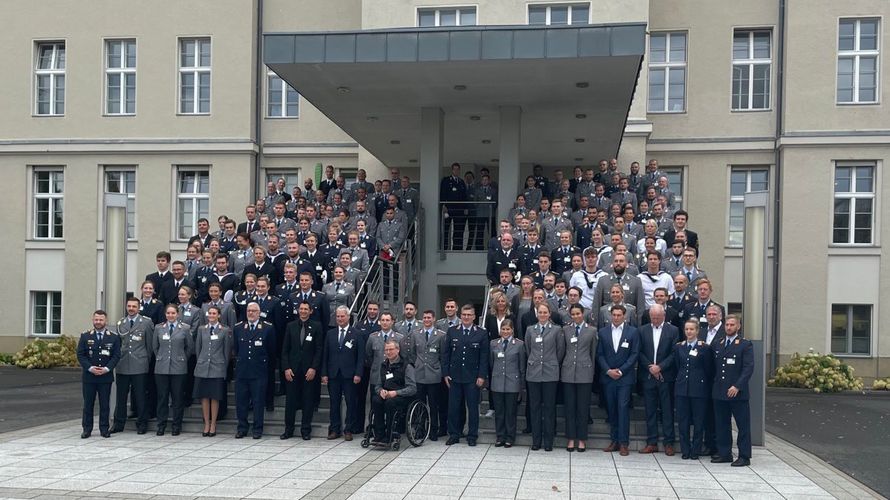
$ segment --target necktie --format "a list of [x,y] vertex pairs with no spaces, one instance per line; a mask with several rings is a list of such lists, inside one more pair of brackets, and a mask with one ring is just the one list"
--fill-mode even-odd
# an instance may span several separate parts
[[687,344],[687,348],[688,352],[691,352],[693,348],[693,345],[695,344]]
[[340,329],[339,336],[339,345],[342,347],[344,345],[345,333],[345,329],[341,327]]
[[731,344],[732,340],[733,339],[727,338],[725,342],[725,346],[723,347],[727,347]]
[[691,281],[691,276],[692,276],[691,272],[687,271],[686,273],[687,279],[690,283]]
[[462,330],[464,331],[464,335],[467,336],[469,335],[469,330],[465,328]]
[[338,291],[339,292],[341,285],[338,281],[336,284],[336,291]]
[[[172,334],[174,329],[174,326],[171,322],[169,325],[169,334],[173,335]],[[212,333],[213,327],[211,327],[211,335]]]
[[558,308],[561,309],[562,309],[563,305],[563,300],[564,299],[560,298],[558,300]]
[[506,350],[508,343],[507,339],[503,339],[502,344],[502,350]]
[[580,325],[576,325],[575,330],[575,337],[578,337],[580,334],[581,327]]
[[508,291],[508,286],[506,285],[502,285],[502,288],[505,293]]
[[129,327],[132,329],[134,325],[134,321],[135,320],[131,319],[129,321]]
[[[210,328],[210,335],[213,336],[214,334],[215,328],[216,327],[212,326]],[[171,326],[171,333],[172,331],[172,324]]]
[[427,330],[426,333],[426,338],[427,342],[428,342],[431,336],[432,331],[431,330]]
[[99,344],[100,342],[101,344],[103,337],[103,336],[102,332],[96,332]]
[[250,330],[251,332],[255,332],[256,329],[256,325],[252,323],[251,326]]
[[383,337],[384,345],[388,339],[388,335],[385,333],[384,332]]

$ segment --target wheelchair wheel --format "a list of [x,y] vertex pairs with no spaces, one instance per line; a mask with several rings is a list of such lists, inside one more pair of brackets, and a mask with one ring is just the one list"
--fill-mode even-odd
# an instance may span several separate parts
[[370,440],[367,438],[363,438],[360,444],[362,448],[368,448],[370,444]]
[[400,438],[398,439],[394,439],[391,444],[391,449],[394,451],[398,451],[400,448],[401,440]]
[[409,407],[407,413],[406,432],[408,439],[412,446],[416,447],[422,445],[429,435],[430,427],[430,414],[427,405],[421,401],[415,400]]

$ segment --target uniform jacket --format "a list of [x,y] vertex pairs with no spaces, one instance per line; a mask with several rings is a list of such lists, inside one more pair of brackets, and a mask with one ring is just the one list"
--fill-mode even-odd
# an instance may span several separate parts
[[333,378],[350,378],[363,375],[365,354],[364,342],[360,331],[354,327],[347,327],[343,345],[339,344],[339,328],[336,326],[328,330],[325,339],[325,346],[323,354],[322,368],[321,375]]
[[194,350],[194,339],[188,326],[179,322],[172,324],[173,330],[171,335],[170,328],[170,323],[165,322],[157,325],[153,336],[152,351],[156,359],[155,364],[155,374],[166,375],[183,375],[187,373],[187,360]]
[[443,377],[450,377],[454,383],[475,383],[477,378],[487,378],[488,374],[489,348],[489,341],[487,331],[474,325],[469,328],[469,332],[465,336],[463,325],[459,323],[458,325],[448,330],[445,349],[442,361],[442,371]]
[[644,388],[657,386],[657,381],[649,372],[648,366],[652,364],[654,355],[656,363],[660,368],[664,382],[673,382],[676,377],[676,360],[673,355],[673,348],[679,337],[679,330],[665,321],[662,326],[658,347],[657,356],[654,352],[653,327],[650,323],[640,328],[640,349],[638,361],[638,367],[639,377]]
[[696,340],[693,350],[694,354],[689,351],[685,339],[672,346],[677,367],[677,373],[674,388],[674,396],[680,396],[698,398],[710,398],[711,394],[714,366],[714,358],[712,349],[701,340]]
[[[315,369],[317,373],[321,369],[325,330],[320,323],[311,319],[305,322],[298,318],[288,324],[284,337],[281,358],[281,370],[293,369],[295,376],[303,376],[309,368]],[[303,328],[305,328],[305,336],[303,336]]]
[[214,304],[209,301],[202,305],[201,310],[200,325],[207,324],[207,312],[212,305],[215,305],[220,308],[219,322],[225,326],[229,327],[231,329],[235,324],[237,322],[235,309],[233,304],[231,303],[220,300],[218,304]]
[[298,316],[298,308],[301,303],[305,302],[309,304],[312,311],[312,318],[323,326],[327,325],[330,320],[331,314],[327,298],[324,293],[312,290],[306,293],[299,289],[295,292],[286,300],[286,307],[289,313],[288,319],[292,320]]
[[[610,309],[613,305],[611,302],[599,308],[599,313],[596,319],[597,329],[611,324],[611,313]],[[637,310],[635,306],[631,304],[623,303],[626,309],[625,316],[625,323],[635,327],[639,326],[637,319]],[[588,321],[592,323],[593,315],[593,310],[588,315]]]
[[117,322],[116,331],[120,339],[121,356],[116,368],[119,374],[130,375],[149,373],[149,362],[152,352],[154,325],[150,319],[140,315],[136,315],[133,326],[129,326],[129,319],[125,317]]
[[[601,372],[601,380],[603,384],[616,383],[623,386],[633,386],[636,381],[636,364],[638,359],[640,346],[639,334],[636,328],[625,323],[622,332],[617,353],[613,344],[612,337],[611,324],[601,328],[598,333],[597,350],[597,360],[598,368]],[[606,374],[607,370],[618,368],[623,374],[618,380],[614,380]]]
[[[82,383],[112,383],[114,379],[114,370],[121,358],[120,338],[112,332],[105,330],[100,343],[96,330],[89,330],[81,334],[77,348],[77,359],[83,369],[82,378]],[[108,372],[98,376],[89,372],[89,368],[94,366],[109,368]]]
[[194,376],[204,378],[226,378],[228,363],[233,354],[234,340],[232,329],[219,323],[211,336],[209,325],[204,325],[198,328],[195,343],[195,351],[197,359]]
[[737,335],[726,347],[724,338],[720,339],[720,343],[713,342],[711,346],[714,353],[715,369],[712,397],[715,400],[731,400],[727,395],[727,390],[734,385],[739,391],[734,400],[749,400],[749,393],[748,383],[753,373],[754,365],[753,344],[748,340]]
[[576,326],[573,322],[563,327],[561,333],[564,337],[565,347],[565,355],[562,361],[560,376],[560,380],[565,383],[592,383],[594,379],[597,341],[597,334],[596,329],[584,323],[581,328],[580,334],[576,336]]
[[598,308],[610,302],[610,289],[613,283],[621,283],[624,293],[624,302],[635,306],[637,315],[636,319],[638,324],[643,311],[646,309],[644,292],[642,288],[642,284],[639,277],[624,272],[619,278],[613,271],[598,280],[594,296],[594,307]]
[[259,320],[255,330],[251,332],[249,322],[241,322],[235,325],[234,334],[235,378],[240,380],[264,378],[268,376],[268,364],[274,355],[275,343],[275,329],[270,323]]
[[500,245],[496,250],[489,252],[486,273],[491,284],[499,283],[500,272],[505,269],[509,269],[515,275],[520,268],[520,260],[521,256],[516,246],[511,247],[506,253]]
[[410,343],[406,341],[408,346],[407,353],[403,351],[403,357],[415,366],[415,377],[418,384],[436,384],[442,381],[442,369],[441,362],[445,345],[446,333],[434,327],[428,341],[426,331],[421,324],[421,328],[416,328],[406,337],[411,339]]
[[335,325],[335,315],[337,307],[342,306],[350,307],[355,297],[355,288],[353,284],[343,280],[340,284],[339,290],[335,281],[327,284],[322,287],[322,291],[329,306],[329,313],[326,325]]
[[560,327],[549,321],[546,326],[540,323],[527,327],[524,338],[527,357],[526,380],[530,382],[549,382],[558,381],[560,376],[560,366],[565,354],[565,340]]
[[554,272],[560,275],[571,268],[571,257],[577,253],[581,253],[582,249],[571,245],[567,247],[567,249],[561,246],[556,247],[552,252],[551,257],[552,262],[551,266]]
[[502,338],[491,340],[489,344],[489,360],[492,371],[489,389],[496,392],[513,393],[520,393],[525,385],[525,378],[527,366],[527,355],[525,345],[522,340],[511,337],[505,346]]
[[370,265],[370,259],[368,251],[360,247],[353,248],[348,246],[340,249],[339,254],[348,253],[352,256],[352,262],[351,266],[358,269],[363,272],[367,272]]
[[406,235],[406,229],[404,225],[399,222],[395,218],[391,221],[383,219],[377,227],[376,234],[376,244],[378,249],[382,249],[387,243],[394,251],[398,251],[405,239]]
[[152,298],[149,302],[140,301],[139,314],[148,318],[151,319],[153,324],[161,323],[164,319],[164,305],[157,299]]

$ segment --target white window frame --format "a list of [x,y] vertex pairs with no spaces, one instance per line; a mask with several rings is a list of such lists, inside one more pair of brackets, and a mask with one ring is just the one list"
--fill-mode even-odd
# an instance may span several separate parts
[[[773,49],[772,30],[768,28],[738,28],[733,30],[732,68],[730,97],[732,111],[767,111],[771,110],[772,98],[772,57]],[[748,88],[747,92],[748,101],[744,107],[736,107],[735,99],[733,95],[733,84],[735,68],[744,66],[748,66]],[[767,66],[769,79],[766,89],[766,100],[765,107],[759,108],[754,108],[754,70],[756,66]],[[766,58],[754,58],[754,41],[756,33],[767,33],[769,37],[769,45],[770,57]],[[747,57],[744,59],[735,59],[734,49],[735,37],[742,33],[747,34],[748,38],[747,51]]]
[[[62,292],[57,290],[52,290],[46,291],[40,290],[36,291],[32,290],[30,293],[30,335],[35,337],[52,338],[60,336],[62,332],[62,319],[63,315],[62,298]],[[36,330],[36,322],[38,305],[37,300],[39,295],[45,295],[46,303],[46,330],[41,332]],[[58,320],[59,328],[59,332],[51,332],[52,324]],[[57,319],[55,315],[55,308],[59,314]],[[58,298],[58,304],[55,303]]]
[[[295,119],[299,118],[300,112],[300,94],[290,85],[274,71],[267,67],[266,88],[267,86],[266,97],[266,118],[281,119]],[[279,114],[275,115],[271,113],[272,99],[272,92],[274,85],[273,81],[276,77],[280,82],[277,90],[281,93],[281,102],[278,104],[281,110]],[[296,105],[296,114],[292,115],[288,115],[288,106],[292,104]],[[296,94],[296,101],[292,103],[288,99],[288,93],[291,91]]]
[[[209,115],[212,110],[212,87],[213,83],[212,72],[213,49],[212,38],[208,36],[198,37],[183,37],[178,39],[177,48],[178,80],[177,103],[177,114],[182,115]],[[183,111],[183,75],[192,75],[194,90],[191,110]],[[207,92],[209,93],[207,97],[208,107],[207,111],[200,111],[200,104],[201,100],[200,91],[200,76],[205,74],[209,76],[210,80]],[[183,44],[188,42],[194,42],[194,56],[195,66],[182,66],[182,54]],[[210,46],[210,66],[202,66],[200,58],[200,46],[202,41],[206,41]]]
[[[850,191],[844,192],[838,192],[832,189],[831,217],[831,245],[847,247],[867,247],[876,245],[877,237],[877,211],[878,199],[876,195],[876,191],[878,184],[878,170],[876,162],[863,161],[859,162],[836,162],[832,174],[833,183],[836,182],[837,168],[851,168]],[[871,214],[871,241],[866,243],[855,242],[855,232],[857,228],[855,223],[856,213],[855,207],[856,201],[862,199],[867,199],[872,201]],[[846,199],[850,201],[850,209],[848,231],[849,231],[847,242],[835,242],[834,237],[834,226],[835,203],[840,199]],[[856,192],[856,181],[857,173],[859,168],[869,168],[872,172],[872,192]]]
[[[526,23],[530,25],[531,10],[535,8],[545,8],[545,21],[544,25],[549,26],[551,25],[551,12],[553,7],[567,7],[567,26],[576,25],[585,25],[590,24],[591,11],[589,2],[576,2],[572,3],[567,3],[545,4],[541,3],[535,4],[528,4],[526,11],[527,16]],[[583,7],[587,8],[587,17],[583,23],[574,23],[573,13],[574,7]]]
[[[105,89],[104,110],[106,115],[113,116],[132,116],[136,113],[138,91],[137,84],[138,46],[135,38],[120,38],[118,39],[106,39],[104,59],[105,71]],[[118,111],[114,112],[110,108],[111,103],[109,99],[112,88],[110,80],[113,76],[117,76],[119,80],[117,87],[118,97],[117,101]],[[110,67],[109,55],[112,45],[120,45],[120,65],[116,67]],[[126,111],[127,99],[127,88],[126,81],[129,77],[133,79],[133,112]],[[132,44],[134,61],[133,66],[129,66],[127,52],[129,44]]]
[[[43,240],[64,240],[64,168],[60,167],[38,167],[33,169],[32,174],[32,216],[33,220],[32,225],[32,234],[34,239]],[[47,231],[47,236],[39,236],[38,225],[38,210],[39,200],[48,200],[48,205],[49,217]],[[49,173],[49,192],[45,193],[38,192],[39,187],[38,176]],[[54,221],[57,213],[61,213],[62,224],[59,230],[59,234],[56,234]],[[60,192],[55,190],[55,178],[61,175],[62,189]]]
[[[173,223],[174,239],[178,241],[186,241],[197,233],[197,222],[201,217],[210,219],[210,174],[211,168],[208,164],[198,166],[180,166],[176,167],[175,184],[175,198],[176,204],[173,215],[174,219]],[[191,216],[190,227],[185,235],[180,230],[180,214],[186,203],[191,205]],[[184,192],[180,191],[182,176],[189,173],[196,174],[194,185],[191,192]],[[199,175],[205,175],[207,179],[207,193],[200,193]],[[207,209],[205,214],[199,210],[201,200],[207,200]]]
[[[649,73],[647,85],[647,91],[651,92],[651,73],[653,69],[661,70],[665,70],[664,90],[663,108],[654,110],[649,107],[650,99],[647,94],[647,112],[661,114],[682,113],[686,113],[688,106],[687,98],[688,84],[689,35],[689,31],[679,30],[654,31],[650,35],[650,46],[647,55],[650,62],[648,65]],[[683,101],[683,105],[682,109],[676,110],[669,109],[670,103],[670,74],[681,70],[684,76]],[[651,36],[658,36],[665,35],[665,62],[651,62]],[[670,60],[671,48],[671,38],[677,35],[683,35],[686,41],[684,59],[682,62],[675,62]]]
[[[731,166],[728,181],[728,195],[729,203],[727,209],[727,227],[726,246],[729,248],[742,248],[744,244],[744,224],[741,231],[734,231],[731,229],[732,209],[733,204],[741,203],[744,213],[744,193],[741,195],[732,195],[732,177],[733,173],[740,172],[745,174],[745,193],[752,192],[752,173],[757,172],[766,172],[766,178],[767,190],[769,190],[771,178],[770,167],[765,165],[760,166],[756,165],[751,166]],[[735,233],[740,233],[742,240],[740,243],[734,243],[731,235]]]
[[[286,168],[288,167],[277,167],[273,168],[265,169],[266,179],[266,183],[271,182],[277,182],[278,179],[283,177],[286,181],[286,190],[288,189],[292,191],[293,187],[298,186],[303,190],[303,169],[298,167]],[[294,184],[287,183],[288,177],[296,177],[296,183]],[[292,194],[289,190],[287,194]]]
[[[102,192],[107,192],[127,195],[127,222],[128,240],[131,241],[138,239],[136,220],[136,193],[138,189],[138,181],[135,167],[129,166],[116,166],[111,165],[105,166],[103,180]],[[109,184],[111,174],[118,174],[123,177],[118,181],[119,187],[118,191],[111,191]],[[124,177],[132,174],[134,192],[128,192],[126,186],[126,181]]]
[[[34,67],[34,106],[33,110],[34,116],[65,116],[66,98],[65,94],[67,82],[66,78],[67,58],[67,49],[65,41],[37,41],[36,46]],[[49,113],[40,113],[39,92],[39,81],[42,76],[49,76]],[[47,46],[52,46],[52,52],[49,68],[40,68],[40,59],[41,49]],[[58,82],[61,82],[62,110],[58,109],[57,95],[60,91]],[[60,58],[60,49],[64,56]]]
[[[871,358],[874,351],[875,323],[875,304],[851,303],[831,303],[829,310],[828,333],[828,347],[827,351],[837,356],[859,358]],[[853,344],[853,320],[852,307],[864,306],[869,308],[868,341],[868,353],[854,353],[852,348]],[[840,352],[834,351],[832,347],[833,309],[835,306],[846,307],[846,339],[844,352]]]
[[[883,19],[877,16],[864,16],[862,17],[843,17],[838,19],[837,28],[837,51],[835,80],[836,96],[836,105],[880,104],[881,82],[880,49],[882,41],[881,31]],[[859,100],[860,61],[862,57],[875,57],[875,93],[874,100],[868,101]],[[851,101],[840,101],[839,96],[840,89],[836,78],[839,76],[840,60],[853,58],[853,95]],[[861,36],[861,24],[863,20],[877,20],[876,41],[876,48],[872,50],[860,50]],[[854,20],[854,50],[840,50],[840,26],[843,21]]]
[[[454,26],[479,26],[479,9],[478,5],[468,4],[470,5],[461,5],[434,7],[428,6],[419,7],[416,9],[415,18],[416,27],[422,27],[426,28],[442,26],[440,19],[442,11],[454,11],[456,18]],[[471,25],[465,25],[461,24],[461,10],[473,10],[475,15],[475,23]],[[421,13],[428,13],[433,12],[435,16],[434,26],[421,26],[420,21],[420,17]]]

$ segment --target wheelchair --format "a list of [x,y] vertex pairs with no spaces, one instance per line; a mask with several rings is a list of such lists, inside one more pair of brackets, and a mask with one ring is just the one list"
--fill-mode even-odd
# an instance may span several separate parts
[[[430,412],[427,404],[418,399],[413,399],[408,405],[404,411],[397,412],[391,427],[388,431],[390,439],[386,440],[389,448],[396,451],[401,448],[402,431],[412,446],[419,448],[428,437],[430,430]],[[375,439],[374,430],[374,415],[372,411],[363,439],[360,444],[364,448],[368,448]]]

